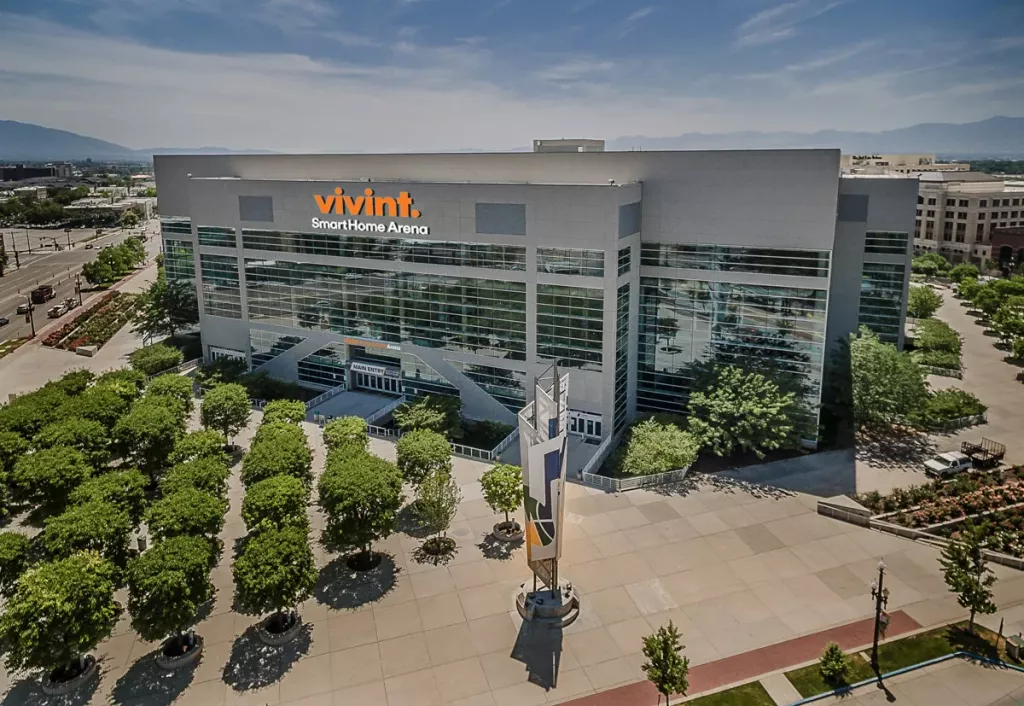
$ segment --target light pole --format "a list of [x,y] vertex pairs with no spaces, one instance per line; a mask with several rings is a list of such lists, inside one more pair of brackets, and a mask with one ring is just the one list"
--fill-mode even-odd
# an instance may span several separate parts
[[30,338],[34,338],[36,334],[34,326],[34,319],[33,314],[34,306],[31,300],[31,295],[28,295],[28,308],[26,312],[26,322],[30,323],[31,329],[31,334]]
[[70,250],[72,249],[72,245],[70,236],[71,230],[70,228],[65,228],[64,231],[67,237],[68,249]]
[[27,250],[29,254],[32,254],[32,250],[31,245],[29,233],[27,228],[23,228],[26,239]]
[[79,300],[79,306],[82,306],[82,302],[81,283],[80,274],[76,273],[75,280],[75,292],[78,296]]
[[886,566],[883,560],[879,560],[878,567],[879,574],[877,580],[874,580],[871,585],[871,595],[875,602],[875,615],[873,641],[871,660],[871,665],[877,675],[879,673],[878,654],[878,648],[879,638],[883,608],[887,606],[889,594],[889,590],[883,586]]

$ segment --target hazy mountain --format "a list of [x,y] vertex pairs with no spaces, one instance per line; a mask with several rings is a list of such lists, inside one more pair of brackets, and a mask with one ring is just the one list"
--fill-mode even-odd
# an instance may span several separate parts
[[827,130],[812,133],[782,132],[687,133],[672,137],[627,136],[609,140],[608,149],[624,150],[635,149],[670,150],[715,149],[824,148],[839,148],[845,153],[929,153],[1002,156],[1024,155],[1024,118],[1000,116],[977,122],[963,124],[925,123],[903,128],[878,132],[859,132]]

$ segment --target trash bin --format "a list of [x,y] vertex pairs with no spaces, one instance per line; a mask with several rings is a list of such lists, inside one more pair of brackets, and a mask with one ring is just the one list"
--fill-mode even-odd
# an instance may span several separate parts
[[1021,656],[1022,648],[1024,648],[1024,638],[1019,634],[1006,637],[1006,653],[1011,659],[1020,660]]

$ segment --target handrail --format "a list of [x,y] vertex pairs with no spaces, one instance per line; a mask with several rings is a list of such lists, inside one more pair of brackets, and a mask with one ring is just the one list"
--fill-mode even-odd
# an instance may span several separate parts
[[372,424],[392,412],[404,403],[405,403],[406,399],[404,395],[402,395],[381,408],[375,411],[365,418],[368,424]]
[[147,381],[163,375],[172,374],[179,374],[196,367],[202,362],[202,358],[196,358],[184,362],[177,366],[154,374],[147,377]]
[[309,401],[305,403],[306,410],[308,411],[312,410],[315,406],[322,403],[327,400],[332,398],[338,394],[345,391],[345,385],[340,385],[330,389],[321,394]]
[[612,434],[605,438],[599,445],[594,454],[581,470],[578,477],[582,479],[585,474],[595,474],[595,470],[603,463],[607,454],[610,449],[617,441],[617,435]]
[[520,432],[518,426],[501,441],[491,450],[492,459],[497,459],[500,454],[518,438]]

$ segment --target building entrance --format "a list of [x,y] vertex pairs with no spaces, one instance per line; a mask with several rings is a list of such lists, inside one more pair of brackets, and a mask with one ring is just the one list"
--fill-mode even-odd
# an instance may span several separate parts
[[350,366],[351,370],[351,385],[353,389],[362,389],[374,392],[397,395],[402,394],[402,387],[400,375],[400,371],[389,367],[358,362],[352,362]]

